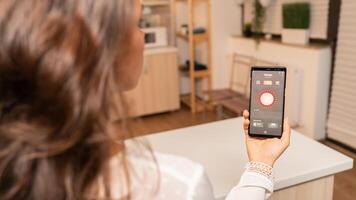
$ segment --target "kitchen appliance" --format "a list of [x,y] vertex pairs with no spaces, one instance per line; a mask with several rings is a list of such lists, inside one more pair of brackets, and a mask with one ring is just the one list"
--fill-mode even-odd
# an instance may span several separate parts
[[159,47],[166,46],[168,45],[167,32],[167,28],[165,27],[152,27],[150,28],[143,28],[142,31],[144,32],[145,36],[145,47],[148,48]]

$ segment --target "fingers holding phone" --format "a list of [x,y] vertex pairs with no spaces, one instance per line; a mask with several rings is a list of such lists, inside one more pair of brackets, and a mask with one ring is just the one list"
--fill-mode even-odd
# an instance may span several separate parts
[[291,130],[288,118],[287,118],[285,119],[284,120],[284,128],[283,133],[281,139],[281,141],[285,147],[286,149],[290,144]]
[[244,119],[243,123],[243,127],[245,134],[248,134],[249,124],[250,126],[249,116],[249,112],[246,110],[244,110],[243,115]]
[[249,161],[261,162],[269,165],[273,166],[275,162],[283,153],[288,147],[290,143],[290,139],[291,131],[288,119],[284,119],[284,130],[281,138],[270,138],[256,137],[252,137],[248,135],[249,123],[250,125],[249,117],[249,113],[246,109],[243,114],[244,119],[243,126],[246,138],[246,144]]

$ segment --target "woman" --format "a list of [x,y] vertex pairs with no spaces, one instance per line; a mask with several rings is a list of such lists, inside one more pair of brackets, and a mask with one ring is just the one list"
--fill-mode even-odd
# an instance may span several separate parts
[[[137,25],[140,17],[140,0],[0,0],[0,199],[5,200],[24,199],[28,200],[47,199],[55,200],[66,199],[213,199],[212,191],[201,166],[182,158],[154,153],[144,144],[124,141],[130,137],[129,125],[117,127],[111,122],[118,117],[124,122],[126,106],[121,95],[113,95],[120,91],[130,90],[135,87],[141,72],[143,56],[143,34]],[[261,140],[245,136],[250,163],[239,184],[232,190],[227,199],[264,199],[273,192],[272,166],[289,144],[290,130],[287,121],[282,139]],[[181,184],[179,177],[172,173],[174,168],[188,177],[196,177],[194,184],[187,185]],[[248,113],[246,110],[244,125],[245,133],[248,127]],[[201,176],[194,176],[198,168]]]

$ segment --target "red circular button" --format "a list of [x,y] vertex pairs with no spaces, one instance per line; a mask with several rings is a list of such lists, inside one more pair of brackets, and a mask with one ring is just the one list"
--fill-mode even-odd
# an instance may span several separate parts
[[270,90],[264,90],[260,91],[258,96],[257,97],[258,103],[262,106],[268,108],[272,107],[277,101],[277,98],[274,91]]
[[271,106],[274,102],[274,98],[273,94],[272,94],[268,92],[264,92],[260,97],[260,101],[262,105],[267,106]]

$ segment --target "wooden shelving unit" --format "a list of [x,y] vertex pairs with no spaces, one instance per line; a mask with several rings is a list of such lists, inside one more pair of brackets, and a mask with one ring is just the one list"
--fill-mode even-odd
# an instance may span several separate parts
[[[212,83],[212,73],[211,36],[211,0],[174,0],[174,5],[177,3],[186,3],[188,8],[188,22],[189,34],[184,34],[180,32],[176,33],[177,38],[181,39],[189,43],[189,71],[183,71],[181,70],[183,74],[189,77],[190,81],[190,95],[188,96],[185,95],[181,97],[181,101],[189,107],[191,108],[192,113],[200,112],[208,108],[210,104],[211,97]],[[194,6],[199,3],[206,3],[207,7],[207,22],[206,33],[194,34],[193,31],[195,23]],[[196,46],[203,43],[207,43],[207,54],[208,60],[206,64],[208,69],[195,71],[196,52],[195,54]],[[197,87],[196,81],[199,79],[207,79],[207,90],[203,92],[208,95],[208,100],[204,100],[198,97],[197,96]],[[176,10],[176,6],[174,6],[174,10]],[[179,67],[182,69],[182,66]]]
[[[209,70],[198,70],[200,71],[195,71],[194,74],[195,77],[198,78],[202,78],[210,76],[210,74]],[[180,65],[180,70],[183,75],[189,77],[190,77],[191,73],[190,75],[190,71],[184,70],[182,65],[181,67]]]
[[[205,33],[203,34],[194,34],[193,36],[193,40],[195,44],[202,43],[200,42],[205,42],[209,40],[209,34]],[[189,35],[185,35],[181,33],[178,32],[176,35],[178,35],[176,36],[187,41],[189,41]]]

